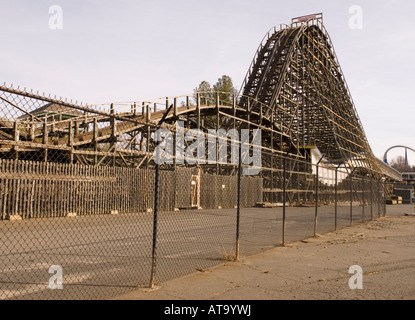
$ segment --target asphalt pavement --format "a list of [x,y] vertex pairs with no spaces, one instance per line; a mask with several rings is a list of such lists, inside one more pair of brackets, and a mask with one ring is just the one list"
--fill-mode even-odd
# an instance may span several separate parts
[[241,261],[229,262],[210,268],[201,270],[185,276],[160,283],[154,288],[139,288],[127,294],[118,296],[116,300],[267,300],[413,300],[415,296],[415,220],[413,205],[387,206],[387,217],[379,217],[374,220],[292,242],[285,246],[276,247],[262,253],[242,257]]

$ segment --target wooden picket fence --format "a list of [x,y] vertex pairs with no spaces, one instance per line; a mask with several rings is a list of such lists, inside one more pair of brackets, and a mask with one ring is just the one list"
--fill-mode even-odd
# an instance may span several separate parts
[[[131,168],[90,166],[17,160],[0,159],[0,216],[3,221],[12,218],[40,218],[93,215],[120,213],[146,212],[151,211],[154,205],[154,171],[150,169],[137,169]],[[194,168],[179,168],[175,171],[161,171],[160,182],[160,205],[159,210],[168,211],[177,208],[192,208],[192,195],[190,189],[192,175],[196,174]],[[204,209],[215,208],[233,208],[236,204],[236,177],[219,176],[206,174],[201,174],[200,201]],[[243,183],[244,206],[250,206],[262,201],[262,179],[255,177],[243,177],[252,180],[250,183]]]
[[18,216],[25,218],[62,217],[71,214],[82,215],[105,214],[118,211],[123,212],[144,211],[152,206],[151,202],[154,179],[154,173],[148,170],[124,168],[100,167],[14,160],[0,160],[0,211],[2,219],[7,219],[11,216]]

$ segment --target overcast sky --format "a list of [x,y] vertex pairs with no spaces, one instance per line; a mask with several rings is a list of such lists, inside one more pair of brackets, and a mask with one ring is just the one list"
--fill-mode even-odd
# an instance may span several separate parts
[[[414,62],[415,42],[415,2],[407,0],[372,1],[366,0],[347,1],[215,0],[169,0],[134,1],[82,0],[58,1],[0,0],[0,31],[1,37],[0,62],[1,82],[17,85],[92,104],[127,101],[139,101],[161,97],[188,94],[204,79],[212,84],[224,74],[231,76],[235,85],[239,89],[260,41],[271,27],[284,23],[288,24],[293,17],[322,12],[325,26],[331,38],[368,139],[376,156],[382,158],[384,152],[393,145],[402,144],[414,148],[415,110]],[[53,5],[62,7],[62,30],[55,18],[56,11],[48,12]],[[362,10],[361,20],[353,9],[357,4]],[[389,156],[403,155],[403,150],[394,150]],[[415,165],[415,153],[409,153],[411,164]]]

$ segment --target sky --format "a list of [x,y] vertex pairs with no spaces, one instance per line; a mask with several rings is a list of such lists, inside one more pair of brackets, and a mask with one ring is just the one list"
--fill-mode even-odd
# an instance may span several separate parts
[[[415,51],[415,2],[406,0],[303,1],[257,0],[191,0],[112,1],[104,0],[0,0],[0,82],[30,89],[91,104],[131,101],[143,101],[161,97],[191,94],[202,80],[214,84],[223,74],[231,77],[239,90],[255,52],[264,35],[275,25],[291,23],[291,18],[314,13],[323,13],[324,25],[329,33],[359,116],[372,149],[377,157],[382,158],[388,148],[395,145],[405,145],[415,149],[414,129],[415,117],[414,55]],[[389,160],[404,153],[404,149],[394,149],[388,155]],[[415,153],[408,152],[410,164],[415,165]],[[55,11],[57,5],[62,11]]]

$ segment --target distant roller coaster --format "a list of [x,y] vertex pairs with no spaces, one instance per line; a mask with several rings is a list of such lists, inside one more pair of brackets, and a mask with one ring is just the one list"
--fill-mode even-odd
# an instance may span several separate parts
[[388,164],[388,161],[387,156],[389,152],[390,151],[397,148],[401,148],[405,149],[405,164],[407,165],[409,164],[408,160],[407,151],[410,150],[413,152],[415,152],[415,150],[409,147],[400,145],[396,145],[389,148],[385,153],[383,159],[386,164]]

